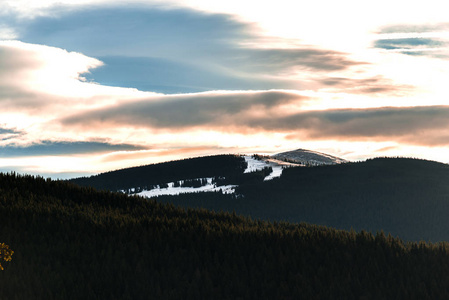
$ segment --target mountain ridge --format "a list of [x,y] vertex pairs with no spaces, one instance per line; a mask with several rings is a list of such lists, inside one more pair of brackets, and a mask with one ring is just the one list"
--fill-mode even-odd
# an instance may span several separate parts
[[158,201],[168,202],[185,207],[200,207],[217,211],[235,211],[239,214],[272,221],[304,222],[323,225],[341,229],[367,230],[373,232],[382,230],[409,241],[449,241],[449,221],[446,216],[449,209],[449,165],[431,161],[403,158],[378,158],[360,162],[354,162],[341,164],[290,168],[284,169],[281,177],[268,181],[262,181],[241,185],[236,190],[236,195],[242,195],[235,199],[212,195],[187,195],[157,198]]
[[[449,211],[449,185],[449,165],[431,161],[407,158],[375,158],[360,162],[338,162],[334,156],[332,163],[313,164],[285,168],[280,166],[277,175],[281,175],[264,180],[273,173],[274,166],[266,162],[272,158],[255,155],[251,158],[233,155],[197,158],[117,171],[84,179],[84,185],[99,188],[94,181],[101,179],[100,188],[118,191],[124,188],[135,188],[133,192],[148,196],[160,202],[167,202],[187,208],[198,207],[216,211],[233,211],[254,218],[274,221],[305,222],[343,229],[367,230],[373,232],[383,230],[410,241],[449,241],[449,222],[443,213]],[[154,170],[158,171],[146,177],[139,173],[134,173]],[[193,194],[165,195],[177,192],[193,192]],[[211,192],[200,192],[206,189],[205,184]],[[130,186],[124,186],[124,182],[129,182]],[[227,171],[219,170],[225,166]],[[114,182],[107,182],[112,178]]]
[[325,153],[304,149],[299,148],[299,149],[278,153],[271,156],[272,157],[281,160],[292,162],[299,163],[303,165],[315,165],[336,164],[349,162],[347,160],[331,155]]
[[[281,176],[282,170],[287,167],[304,166],[309,166],[336,163],[347,162],[345,160],[328,154],[302,149],[299,149],[291,151],[275,154],[271,156],[266,156],[255,154],[251,156],[234,154],[226,154],[198,157],[194,157],[183,159],[147,165],[124,168],[101,173],[87,177],[81,177],[69,179],[70,182],[83,186],[88,186],[100,189],[104,189],[115,191],[137,189],[141,190],[151,186],[165,186],[176,181],[188,179],[206,179],[214,176],[223,177],[229,176],[234,177],[244,169],[244,173],[261,171],[265,168],[271,168],[271,174],[266,174],[266,180]],[[191,169],[186,173],[187,169]]]

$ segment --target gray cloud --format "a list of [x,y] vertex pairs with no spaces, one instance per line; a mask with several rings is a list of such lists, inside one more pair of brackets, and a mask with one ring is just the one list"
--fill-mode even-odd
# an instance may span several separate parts
[[[219,89],[235,90],[240,89],[289,89],[298,88],[301,84],[283,75],[300,70],[327,72],[344,70],[363,63],[350,59],[346,53],[305,46],[289,49],[274,48],[262,49],[240,46],[247,43],[255,45],[264,43],[252,24],[243,23],[228,15],[218,14],[208,14],[186,9],[163,10],[149,7],[117,6],[119,7],[101,7],[65,10],[60,7],[51,17],[43,16],[24,21],[17,28],[21,40],[26,42],[44,44],[82,53],[105,60],[107,66],[92,71],[88,78],[102,84],[121,86],[124,79],[126,86],[167,93],[195,92]],[[269,79],[274,75],[281,78]]]
[[400,85],[396,84],[391,80],[385,78],[381,76],[375,76],[377,77],[365,78],[358,78],[336,77],[330,77],[320,80],[321,84],[328,86],[336,92],[342,92],[356,94],[366,94],[373,95],[378,94],[382,96],[389,95],[398,96],[402,96],[413,90],[415,88],[413,86],[405,85]]
[[20,131],[18,131],[14,129],[4,128],[0,127],[0,134],[20,134]]
[[0,127],[0,141],[3,141],[10,140],[19,136],[23,133],[22,132],[17,130],[8,128],[4,128]]
[[102,142],[65,142],[61,141],[57,142],[47,141],[43,141],[43,142],[26,146],[9,145],[0,147],[0,158],[11,157],[34,156],[59,155],[81,154],[96,153],[102,153],[114,151],[134,151],[148,149],[144,147],[126,144],[113,144]]
[[[393,34],[392,38],[381,38],[374,41],[373,47],[376,48],[399,52],[408,55],[426,56],[445,59],[449,58],[447,51],[449,47],[449,41],[446,39],[438,35],[439,32],[444,32],[449,30],[449,23],[439,23],[441,24],[427,25],[428,24],[418,25],[415,24],[411,25],[403,24],[391,26],[387,26],[380,29],[379,33],[385,35],[385,34],[389,35]],[[394,34],[399,35],[403,35],[403,37],[394,38]]]
[[439,23],[437,24],[400,24],[384,26],[385,27],[380,28],[379,32],[380,34],[403,33],[416,33],[429,32],[444,31],[449,30],[449,23]]
[[356,65],[366,64],[366,63],[354,61],[347,58],[347,54],[341,52],[329,50],[323,50],[305,47],[297,49],[242,49],[240,54],[230,59],[237,65],[242,66],[250,71],[267,72],[267,70],[276,73],[288,72],[297,69],[304,69],[327,72],[332,71],[340,71]]
[[129,5],[116,7],[108,6],[87,7],[76,9],[67,9],[60,7],[50,16],[37,17],[31,20],[25,20],[17,30],[24,41],[34,43],[41,43],[74,51],[78,51],[93,56],[101,56],[110,55],[132,57],[146,57],[150,56],[159,57],[179,57],[179,54],[183,54],[187,57],[192,58],[205,56],[210,57],[226,52],[231,42],[252,36],[252,29],[250,25],[235,21],[231,16],[220,14],[207,14],[191,10],[173,9],[169,10],[150,7],[135,7]]
[[[295,115],[263,122],[265,130],[281,130],[292,132],[292,136],[303,137],[314,139],[366,140],[390,140],[418,145],[449,145],[449,135],[445,133],[445,128],[449,128],[449,106],[432,106],[428,107],[416,107],[357,109],[345,109],[299,113]],[[262,126],[258,119],[254,125]]]
[[400,49],[405,50],[409,49],[410,50],[418,48],[422,48],[439,47],[447,44],[442,41],[430,38],[403,38],[401,39],[380,39],[375,42],[375,47],[389,50]]
[[95,111],[81,115],[76,115],[63,120],[64,125],[69,126],[130,126],[177,131],[189,128],[201,128],[235,132],[262,131],[284,133],[289,138],[320,140],[330,139],[371,141],[386,140],[395,141],[418,145],[449,145],[449,135],[444,129],[449,127],[449,106],[409,107],[396,108],[392,107],[363,109],[338,109],[319,111],[307,111],[291,114],[286,113],[278,114],[276,108],[281,105],[304,100],[299,97],[279,92],[272,92],[263,95],[257,94],[249,97],[221,96],[214,98],[181,98],[159,101],[142,101],[112,108]]
[[98,124],[115,124],[141,126],[145,126],[164,129],[177,129],[201,126],[222,126],[233,125],[236,117],[240,116],[243,118],[250,112],[254,112],[258,111],[265,113],[276,108],[281,105],[296,102],[300,102],[309,98],[288,92],[269,91],[270,92],[246,93],[215,94],[173,96],[167,97],[150,99],[143,101],[138,101],[105,109],[75,115],[62,120],[65,125],[89,126],[93,123]]
[[286,129],[301,128],[306,129],[314,136],[344,136],[367,137],[382,135],[387,136],[392,135],[394,136],[408,134],[415,130],[420,129],[425,130],[442,127],[449,123],[447,117],[449,114],[449,107],[443,106],[432,106],[430,107],[412,107],[396,108],[392,107],[382,108],[358,109],[343,109],[319,111],[305,112],[277,120],[267,123],[267,128],[272,129]]

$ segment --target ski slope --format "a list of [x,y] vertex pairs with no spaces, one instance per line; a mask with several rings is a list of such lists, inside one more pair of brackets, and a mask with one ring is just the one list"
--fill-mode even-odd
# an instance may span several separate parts
[[[174,182],[167,183],[168,187],[158,187],[150,190],[146,190],[136,193],[137,195],[149,198],[166,195],[177,195],[185,193],[208,192],[213,192],[220,191],[227,194],[235,193],[235,189],[237,185],[216,186],[213,182],[213,178],[204,178],[208,180],[206,185],[199,187],[187,187],[175,186]],[[298,164],[286,162],[272,158],[264,158],[261,160],[256,159],[251,156],[245,155],[244,158],[247,163],[247,167],[243,173],[248,173],[260,170],[266,167],[272,167],[273,172],[264,178],[264,181],[271,180],[274,178],[280,177],[284,168],[292,166],[298,166]],[[181,186],[184,181],[180,181]]]
[[265,158],[261,160],[256,159],[250,156],[244,156],[248,166],[244,172],[244,173],[248,173],[256,171],[261,170],[266,167],[272,167],[273,172],[264,178],[264,181],[271,180],[276,177],[280,177],[284,168],[294,166],[298,166],[298,164],[286,162],[272,158]]
[[223,193],[230,194],[235,192],[236,185],[217,186],[211,182],[213,178],[206,178],[208,183],[205,185],[197,188],[191,187],[175,187],[173,182],[169,182],[167,188],[156,188],[149,190],[145,190],[136,194],[137,195],[150,198],[153,197],[165,195],[177,195],[185,193],[207,192],[211,192],[222,191]]

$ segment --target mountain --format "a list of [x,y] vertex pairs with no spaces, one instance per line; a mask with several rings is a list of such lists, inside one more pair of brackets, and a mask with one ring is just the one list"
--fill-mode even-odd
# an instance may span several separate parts
[[92,187],[102,190],[117,191],[136,194],[149,197],[161,195],[171,195],[181,193],[186,193],[210,191],[221,191],[232,194],[238,185],[252,181],[269,180],[280,176],[284,167],[298,166],[298,164],[286,162],[267,157],[256,155],[251,156],[233,155],[214,155],[167,162],[112,171],[88,177],[75,178],[68,181],[81,186]]
[[241,214],[266,220],[313,223],[343,229],[367,230],[373,232],[382,230],[409,241],[449,241],[449,220],[446,215],[449,210],[449,165],[430,161],[402,158],[378,158],[362,162],[310,167],[300,167],[284,169],[281,177],[268,181],[261,181],[241,185],[237,188],[233,199],[225,199],[221,196],[202,194],[157,197],[158,201],[172,203],[186,207],[200,207],[213,210],[235,211]]
[[182,181],[187,179],[210,178],[215,177],[219,178],[228,177],[234,177],[243,173],[247,166],[245,159],[237,155],[217,155],[213,156],[199,157],[148,165],[128,168],[104,173],[88,177],[74,178],[69,181],[81,186],[93,187],[97,189],[115,191],[135,189],[146,190],[150,189],[154,186],[167,186],[169,182]]
[[302,165],[320,165],[335,164],[344,163],[349,162],[341,158],[336,157],[331,155],[319,152],[303,149],[296,149],[298,150],[289,151],[276,154],[272,155],[272,157],[279,160],[291,162],[298,163]]
[[[250,156],[234,155],[230,154],[199,157],[148,165],[128,168],[108,172],[88,177],[72,178],[70,182],[83,186],[93,187],[97,189],[116,191],[123,191],[148,195],[173,194],[178,192],[230,190],[243,181],[247,181],[251,178],[257,177],[262,180],[269,180],[281,176],[283,168],[304,165],[315,165],[334,161],[343,162],[344,160],[333,157],[329,155],[308,150],[297,150],[278,154],[272,157],[257,155]],[[196,185],[199,181],[202,188],[192,189],[192,185]],[[216,186],[228,186],[218,189]],[[145,191],[153,191],[150,193],[141,193]],[[293,161],[296,156],[298,161]],[[192,179],[196,183],[191,183]]]
[[[203,208],[216,211],[236,212],[253,218],[273,221],[304,222],[348,230],[367,230],[374,233],[381,230],[408,241],[449,241],[449,219],[445,216],[449,208],[449,165],[423,160],[403,158],[375,158],[363,162],[343,163],[337,158],[307,150],[297,150],[297,156],[306,155],[310,161],[321,162],[318,166],[308,162],[308,167],[295,167],[294,163],[284,166],[282,161],[258,155],[248,156],[227,155],[196,158],[115,171],[86,178],[72,180],[73,183],[114,191],[123,191],[145,196],[163,203],[170,203],[187,208]],[[330,161],[334,164],[323,164]]]
[[248,201],[265,207],[264,211],[258,210],[266,219],[280,219],[297,222],[301,221],[344,229],[368,230],[374,232],[383,230],[406,240],[449,241],[449,220],[446,215],[449,210],[449,165],[431,161],[403,158],[377,158],[362,162],[306,168],[291,168],[284,170],[283,175],[277,180],[251,186],[243,186],[235,192],[244,194]]
[[[79,187],[67,182],[46,180],[42,178],[0,173],[0,239],[14,251],[12,261],[4,263],[5,270],[0,272],[0,299],[187,299],[435,299],[446,299],[449,292],[449,244],[405,243],[381,232],[375,235],[365,232],[345,231],[307,224],[272,223],[244,218],[232,213],[215,213],[205,210],[183,209],[143,198]],[[264,183],[274,183],[278,178]],[[301,170],[316,168],[295,168]]]

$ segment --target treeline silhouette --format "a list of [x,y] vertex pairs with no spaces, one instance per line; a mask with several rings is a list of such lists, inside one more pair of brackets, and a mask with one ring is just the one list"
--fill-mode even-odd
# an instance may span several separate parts
[[272,223],[240,217],[233,213],[214,213],[206,210],[182,209],[137,197],[80,187],[68,183],[12,174],[0,174],[0,239],[15,251],[14,258],[0,274],[0,299],[251,299],[446,299],[449,292],[449,244],[405,243],[382,232],[375,235],[365,232],[345,231],[307,224]]
[[449,208],[449,165],[430,161],[405,158],[377,158],[362,162],[312,167],[298,167],[284,169],[281,177],[268,181],[261,180],[241,185],[236,190],[236,195],[223,196],[212,193],[208,196],[201,194],[157,197],[157,201],[173,203],[185,207],[200,207],[214,210],[235,211],[240,214],[272,221],[304,222],[323,225],[341,229],[366,230],[372,232],[383,230],[408,241],[449,241],[449,219],[447,215]]
[[123,169],[104,173],[88,177],[84,177],[72,179],[69,181],[81,186],[92,187],[97,189],[113,191],[136,189],[152,189],[155,185],[163,186],[167,183],[189,179],[193,179],[211,177],[229,177],[236,176],[243,173],[247,166],[245,159],[237,155],[216,155],[211,156],[192,158],[149,165]]

